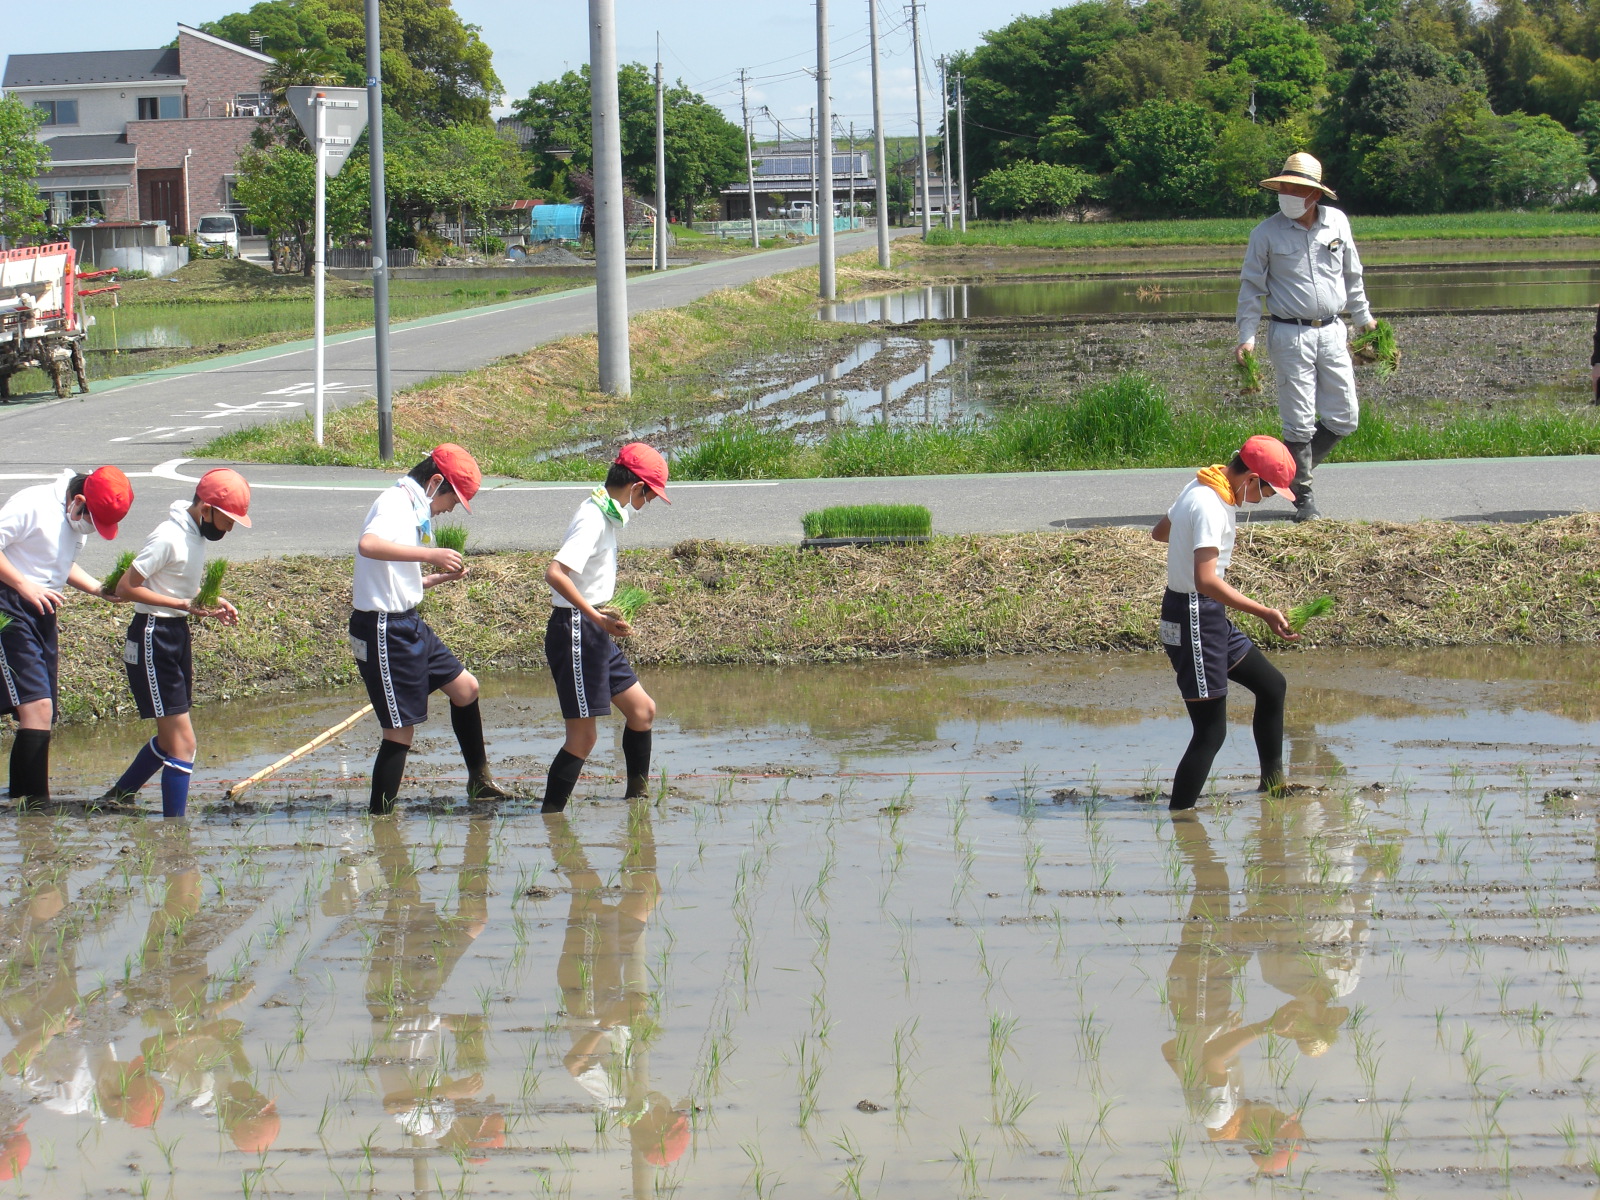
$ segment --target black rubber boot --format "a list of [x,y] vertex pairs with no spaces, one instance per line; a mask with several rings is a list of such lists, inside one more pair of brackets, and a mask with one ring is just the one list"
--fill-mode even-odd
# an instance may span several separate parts
[[409,747],[401,743],[385,739],[381,741],[373,766],[369,804],[369,810],[372,815],[387,815],[392,811],[402,783]]
[[1284,442],[1295,461],[1296,473],[1292,486],[1295,495],[1293,521],[1304,522],[1319,519],[1321,514],[1316,505],[1312,492],[1312,472],[1314,467],[1311,442]]
[[652,745],[652,730],[640,731],[625,727],[622,738],[622,748],[624,756],[627,781],[624,799],[646,798],[649,792]]
[[1323,463],[1338,443],[1343,440],[1343,436],[1334,433],[1319,422],[1314,426],[1314,433],[1310,444],[1312,469]]
[[557,753],[548,771],[546,788],[541,807],[541,814],[558,813],[564,811],[582,771],[585,760],[577,757],[562,748]]

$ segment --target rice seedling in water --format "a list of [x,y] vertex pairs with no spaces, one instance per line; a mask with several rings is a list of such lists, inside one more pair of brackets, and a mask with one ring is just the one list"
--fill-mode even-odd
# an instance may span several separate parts
[[1292,633],[1301,633],[1310,621],[1327,615],[1332,612],[1335,606],[1334,597],[1327,595],[1323,595],[1312,600],[1292,607],[1285,615]]
[[1242,352],[1236,360],[1236,368],[1240,384],[1239,395],[1258,395],[1262,390],[1262,377],[1258,358],[1254,350],[1250,349]]
[[207,609],[215,607],[220,597],[220,589],[228,567],[228,559],[215,558],[206,562],[200,589],[194,600],[196,606]]
[[1391,376],[1398,367],[1401,355],[1392,326],[1387,320],[1379,319],[1375,328],[1361,334],[1350,342],[1350,351],[1356,362],[1374,364],[1376,377],[1381,381]]
[[102,591],[106,594],[113,594],[120,580],[135,559],[136,552],[130,550],[122,553],[118,558],[112,570],[105,575],[102,580]]
[[867,504],[848,506],[835,506],[807,513],[802,517],[802,527],[806,538],[893,537],[925,537],[931,534],[931,515],[926,507],[918,505]]
[[435,526],[432,531],[433,541],[436,546],[454,551],[459,554],[465,552],[468,536],[468,532],[465,526],[453,523],[448,523]]

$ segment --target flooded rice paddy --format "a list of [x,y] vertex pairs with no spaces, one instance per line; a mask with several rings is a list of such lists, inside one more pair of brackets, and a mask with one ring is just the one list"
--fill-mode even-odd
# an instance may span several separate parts
[[[221,788],[356,707],[355,696],[218,706],[199,713],[205,806],[186,824],[61,812],[12,816],[0,832],[0,912],[4,912],[3,1191],[21,1196],[908,1196],[1591,1195],[1596,1185],[1600,1044],[1594,1019],[1600,652],[1587,647],[1283,655],[1289,678],[1292,775],[1315,788],[1273,800],[1254,794],[1244,703],[1199,816],[1176,821],[1140,795],[1163,785],[1188,733],[1164,660],[1143,656],[654,672],[662,791],[632,808],[614,799],[615,729],[608,728],[569,814],[545,819],[529,801],[469,812],[446,724],[425,725],[398,817],[364,816],[367,728],[235,804],[218,803]],[[503,775],[533,783],[560,734],[547,681],[510,676],[485,687],[491,752]],[[129,725],[63,731],[55,757],[65,790],[96,794],[148,731]]]

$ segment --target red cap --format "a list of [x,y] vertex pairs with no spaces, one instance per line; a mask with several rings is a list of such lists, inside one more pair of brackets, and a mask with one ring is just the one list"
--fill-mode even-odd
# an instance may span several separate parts
[[460,446],[452,443],[438,445],[431,453],[437,472],[442,475],[459,499],[464,509],[470,514],[470,500],[479,490],[482,478],[481,471],[473,457]]
[[688,1148],[691,1133],[688,1114],[680,1110],[675,1113],[670,1125],[652,1134],[643,1148],[643,1156],[651,1165],[666,1166],[678,1160]]
[[196,488],[196,494],[200,501],[212,507],[248,529],[252,524],[247,514],[250,501],[250,489],[246,480],[236,471],[225,467],[208,471],[201,479]]
[[247,1153],[263,1153],[273,1145],[281,1130],[281,1119],[273,1103],[268,1101],[259,1113],[241,1119],[228,1131],[237,1148]]
[[29,1136],[21,1129],[20,1124],[0,1142],[0,1181],[9,1181],[19,1176],[26,1167],[31,1157],[31,1142]]
[[117,537],[119,521],[128,513],[133,501],[133,490],[127,476],[117,467],[108,464],[97,469],[87,476],[82,493],[96,530],[106,541]]
[[1246,440],[1239,453],[1246,467],[1261,478],[1277,492],[1293,503],[1295,497],[1292,488],[1297,469],[1293,456],[1284,443],[1278,439],[1267,435],[1255,435]]
[[670,505],[665,489],[668,479],[668,464],[662,455],[652,447],[642,442],[634,442],[623,446],[614,462],[628,468],[662,500]]

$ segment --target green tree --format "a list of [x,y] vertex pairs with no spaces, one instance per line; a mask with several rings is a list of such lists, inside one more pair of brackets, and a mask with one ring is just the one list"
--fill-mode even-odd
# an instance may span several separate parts
[[[313,267],[315,176],[315,161],[309,153],[280,146],[248,150],[238,163],[236,193],[251,222],[267,229],[276,268],[286,267],[279,254],[281,244],[286,242],[296,251],[302,271],[310,276]],[[369,208],[366,156],[352,156],[338,175],[327,181],[326,211],[327,229],[330,241],[365,233]]]
[[426,226],[436,214],[448,214],[462,227],[468,211],[482,218],[527,192],[526,164],[516,145],[491,126],[465,123],[440,127],[409,121],[396,114],[386,117],[386,172],[391,221],[400,223],[402,241],[410,241],[416,231]]
[[1002,216],[1053,217],[1074,205],[1094,184],[1096,177],[1078,167],[1034,162],[1019,162],[989,172],[975,186],[975,196],[986,211]]
[[[478,27],[463,22],[448,0],[381,0],[382,70],[386,104],[409,118],[447,124],[466,122],[488,123],[490,109],[504,90],[492,66],[492,50],[481,40]],[[365,79],[365,32],[363,0],[263,0],[244,12],[231,14],[201,26],[207,32],[242,45],[249,45],[251,31],[261,33],[263,50],[281,58],[303,50],[321,51],[332,57],[342,84],[358,87]]]
[[47,227],[43,218],[49,206],[32,181],[49,169],[51,160],[49,148],[36,140],[35,133],[44,120],[44,113],[16,96],[0,96],[0,246],[11,246],[46,234]]
[[1582,142],[1549,115],[1518,113],[1499,115],[1480,111],[1461,132],[1452,176],[1460,182],[1459,191],[1450,198],[1450,207],[1467,209],[1548,207],[1569,199],[1577,193],[1588,174],[1588,160]]
[[1148,100],[1134,109],[1112,118],[1110,154],[1114,164],[1110,182],[1110,197],[1122,211],[1155,216],[1183,216],[1213,211],[1216,170],[1211,154],[1216,138],[1216,117],[1210,110],[1193,101]]
[[[745,173],[744,142],[742,130],[680,81],[665,90],[665,133],[669,203],[690,222],[697,201],[717,194],[723,186],[741,179]],[[592,130],[588,64],[557,79],[538,84],[512,107],[518,119],[531,131],[532,182],[536,188],[562,188],[568,170],[592,171]],[[635,189],[645,196],[653,195],[655,187],[654,139],[655,101],[653,76],[642,64],[631,63],[621,66],[618,76],[623,172]]]

